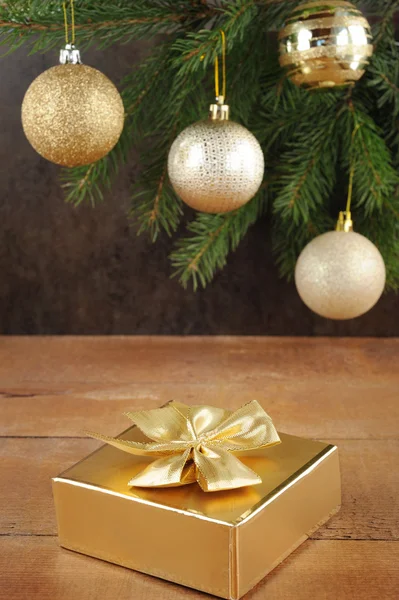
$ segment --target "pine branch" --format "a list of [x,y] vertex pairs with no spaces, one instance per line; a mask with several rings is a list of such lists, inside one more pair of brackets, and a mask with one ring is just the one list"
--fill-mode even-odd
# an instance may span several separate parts
[[[133,191],[131,216],[138,220],[140,232],[147,231],[154,241],[163,231],[170,235],[177,230],[182,216],[182,203],[174,194],[167,176],[167,158],[171,143],[183,128],[205,116],[213,94],[213,63],[222,50],[220,28],[226,33],[228,97],[233,119],[243,123],[257,136],[265,153],[267,192],[274,214],[273,244],[280,271],[286,277],[292,276],[298,254],[311,238],[332,228],[336,217],[335,192],[341,208],[351,160],[355,167],[353,210],[357,230],[368,236],[380,247],[387,265],[388,288],[399,287],[399,185],[397,169],[399,165],[399,53],[395,38],[395,14],[399,0],[365,0],[375,31],[375,52],[365,76],[353,88],[316,94],[296,88],[279,67],[275,34],[298,0],[220,0],[210,3],[205,0],[76,0],[77,44],[80,48],[93,44],[104,46],[163,34],[162,43],[156,43],[148,60],[133,69],[122,85],[126,116],[125,128],[119,143],[107,157],[95,164],[62,172],[68,201],[97,203],[134,146],[140,157],[141,176]],[[266,202],[264,190],[241,210],[225,215],[198,214],[188,228],[188,235],[179,240],[171,257],[175,272],[184,285],[205,286],[225,264],[229,255],[263,211]],[[64,34],[62,9],[60,0],[11,0],[0,5],[0,44],[8,45],[11,52],[25,43],[34,52],[62,46]],[[336,174],[340,169],[344,173],[336,185]]]
[[373,103],[378,109],[376,116],[377,122],[382,129],[385,141],[393,154],[393,163],[396,168],[399,166],[399,132],[397,126],[397,120],[399,116],[399,50],[396,43],[386,43],[383,51],[376,53],[368,70],[366,81],[366,90],[369,98],[372,97]]
[[145,171],[144,175],[134,187],[134,192],[132,198],[132,206],[130,212],[130,217],[138,222],[140,226],[137,234],[148,232],[152,241],[155,242],[162,231],[166,232],[169,237],[175,232],[180,222],[181,217],[183,213],[181,200],[177,198],[171,186],[167,176],[167,158],[168,148],[163,151],[157,162],[153,162],[149,168]]
[[291,221],[295,224],[307,223],[311,212],[328,201],[334,187],[336,174],[337,146],[334,139],[336,116],[335,111],[326,110],[316,123],[313,120],[299,124],[297,131],[288,145],[288,150],[281,155],[277,171],[278,175],[277,194],[274,203],[274,213],[285,221]]
[[370,216],[362,215],[357,215],[355,224],[357,231],[370,239],[378,248],[383,256],[386,268],[387,277],[386,290],[398,291],[399,287],[399,188],[393,197],[384,201],[383,210],[376,214]]
[[176,249],[171,255],[171,262],[175,270],[174,273],[185,288],[191,282],[195,291],[200,284],[203,288],[212,280],[216,272],[222,269],[226,264],[228,254],[236,249],[248,230],[265,210],[266,198],[265,188],[247,204],[240,209],[224,215],[214,215],[203,213],[197,213],[197,218],[188,225],[187,230],[193,235],[184,237],[177,242]]
[[[145,171],[143,176],[136,187],[140,190],[134,194],[131,215],[140,222],[140,232],[148,230],[154,242],[161,230],[165,230],[168,235],[175,231],[179,223],[182,213],[180,200],[174,195],[170,187],[165,184],[165,177],[167,158],[171,146],[177,134],[186,126],[206,116],[206,108],[212,95],[211,91],[207,97],[200,75],[195,71],[185,71],[182,78],[180,68],[181,56],[175,58],[176,52],[176,42],[171,45],[171,53],[172,59],[168,68],[167,82],[174,81],[173,85],[164,98],[166,118],[161,122],[156,114],[154,116],[157,131],[162,131],[162,141],[167,143],[155,143],[156,153],[151,150],[149,165]],[[231,97],[234,103],[235,114],[248,114],[250,105],[254,102],[254,98],[250,99],[247,93],[245,99],[239,99],[240,91],[236,94],[233,87],[229,87]],[[238,69],[233,51],[230,55],[231,68],[228,72],[229,78],[232,71],[236,73],[245,69],[247,81],[250,77],[250,69],[246,69],[248,65],[240,60]],[[237,13],[237,7],[231,11],[231,6],[229,14],[234,23]],[[254,81],[256,77],[256,64],[252,60],[251,65]],[[240,6],[238,12],[242,13],[246,5]],[[169,109],[170,104],[174,112]]]
[[[154,111],[147,111],[146,117],[158,133],[153,139],[144,139],[145,147],[140,158],[144,167],[141,176],[134,186],[130,216],[138,221],[140,225],[139,233],[149,232],[152,241],[156,241],[160,232],[164,231],[170,236],[178,227],[182,213],[181,202],[172,189],[167,177],[167,161],[170,148],[178,132],[186,126],[197,120],[204,105],[201,80],[195,80],[195,100],[191,98],[193,81],[189,82],[189,75],[183,81],[173,77],[173,71],[166,69],[158,81],[154,93],[164,98],[164,106],[161,111],[156,105]],[[171,79],[175,83],[170,86]],[[162,132],[161,139],[158,132]]]
[[[161,33],[173,33],[182,30],[192,22],[211,18],[215,11],[212,7],[192,3],[167,1],[152,3],[145,0],[137,0],[133,2],[123,2],[104,0],[91,1],[82,0],[76,2],[76,23],[77,43],[81,49],[95,43],[102,49],[116,43],[125,43],[133,39],[148,38]],[[42,52],[63,44],[64,40],[64,31],[62,3],[58,0],[48,0],[44,3],[40,0],[11,0],[5,4],[0,5],[0,45],[7,45],[10,53],[27,42],[31,47],[31,53],[40,51]]]
[[[167,82],[173,81],[172,91],[168,90],[169,99],[165,97],[165,110],[167,117],[162,124],[158,119],[157,131],[162,131],[162,141],[168,140],[166,144],[153,144],[157,149],[155,156],[152,149],[149,165],[136,188],[140,190],[134,194],[131,216],[140,222],[140,233],[148,230],[154,242],[163,229],[169,235],[177,229],[182,213],[181,202],[174,194],[170,186],[165,184],[166,164],[170,147],[178,132],[186,126],[206,116],[206,108],[212,95],[211,91],[207,97],[203,92],[204,86],[196,72],[187,71],[182,79],[180,67],[176,67],[176,42],[171,47],[172,59],[168,68]],[[228,80],[233,71],[235,75],[245,70],[246,81],[256,80],[256,64],[253,60],[247,63],[241,60],[242,56],[236,57],[239,62],[238,69],[233,50],[229,57],[232,67],[228,71]],[[254,98],[250,99],[248,94],[241,98],[241,87],[234,88],[232,84],[229,88],[229,96],[233,101],[236,115],[248,115],[250,106],[254,102]],[[233,11],[232,19],[236,18],[237,11]],[[174,110],[173,114],[169,109],[170,102]],[[245,6],[239,6],[242,13]],[[256,29],[260,26],[255,22]],[[252,31],[251,39],[255,36]],[[158,115],[153,115],[156,120]]]
[[115,176],[122,164],[126,162],[132,143],[129,130],[125,128],[118,143],[115,147],[108,155],[96,162],[86,166],[63,170],[61,176],[62,186],[66,192],[65,200],[77,206],[84,202],[88,202],[93,206],[104,200],[103,191],[104,188],[109,188],[113,177]]
[[343,145],[344,155],[343,164],[349,172],[349,164],[351,160],[354,167],[354,207],[364,207],[365,214],[369,216],[373,211],[382,209],[385,199],[392,197],[399,182],[399,176],[392,163],[392,155],[384,141],[382,134],[373,120],[364,110],[359,103],[354,100],[349,102],[348,109],[341,116],[343,135]]
[[178,76],[182,78],[199,71],[206,72],[213,64],[216,57],[221,55],[222,49],[222,42],[220,30],[224,31],[226,38],[226,48],[228,52],[233,48],[233,44],[243,40],[246,28],[250,26],[257,13],[257,9],[255,5],[255,0],[236,0],[232,2],[224,2],[219,9],[219,14],[215,16],[212,29],[203,29],[193,32],[188,32],[185,37],[177,40],[174,45],[174,50],[176,54],[174,65],[178,71]]
[[138,233],[148,232],[152,241],[155,242],[162,231],[166,232],[169,237],[177,230],[181,217],[183,213],[181,200],[177,199],[166,177],[166,168],[160,177],[156,191],[149,185],[144,191],[135,194],[134,201],[140,200],[140,202],[133,207],[130,214],[140,225]]

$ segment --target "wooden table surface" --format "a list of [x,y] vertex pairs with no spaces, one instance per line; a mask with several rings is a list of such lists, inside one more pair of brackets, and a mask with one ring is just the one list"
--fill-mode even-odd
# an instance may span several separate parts
[[1,337],[0,342],[0,598],[10,600],[96,600],[110,598],[117,600],[204,600],[207,595],[62,549],[58,545],[50,479],[92,451],[98,444],[81,433],[86,428],[116,435],[128,425],[122,413],[130,408],[154,408],[171,399],[194,403],[206,403],[234,408],[254,398],[260,400],[281,431],[336,443],[340,451],[344,501],[340,512],[246,596],[246,600],[288,600],[395,599],[399,597],[399,340],[287,338],[53,337]]

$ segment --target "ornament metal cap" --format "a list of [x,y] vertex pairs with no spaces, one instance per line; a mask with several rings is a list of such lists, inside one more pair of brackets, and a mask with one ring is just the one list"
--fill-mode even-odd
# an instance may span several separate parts
[[353,222],[351,216],[351,212],[347,211],[340,211],[339,216],[336,227],[336,231],[347,232],[352,232],[353,230]]
[[217,104],[211,104],[210,107],[209,116],[211,120],[229,120],[229,106],[226,104],[224,104],[224,96],[217,96]]
[[73,44],[67,43],[65,47],[60,50],[60,64],[82,64],[81,58],[80,56],[80,52]]

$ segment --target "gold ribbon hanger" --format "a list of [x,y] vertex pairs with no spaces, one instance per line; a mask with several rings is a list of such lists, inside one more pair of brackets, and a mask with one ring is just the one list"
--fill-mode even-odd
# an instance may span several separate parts
[[220,33],[222,41],[222,93],[220,96],[219,81],[219,60],[216,55],[214,66],[215,70],[215,91],[216,101],[220,104],[224,104],[226,97],[226,39],[224,31],[220,29]]
[[69,43],[69,29],[68,22],[67,9],[66,2],[63,2],[62,6],[63,6],[64,19],[65,35],[65,40],[66,44],[70,44],[73,46],[75,43],[75,13],[74,0],[70,0],[71,22],[71,40]]
[[146,411],[130,412],[126,414],[151,442],[138,442],[109,437],[101,434],[86,432],[90,436],[131,454],[157,458],[129,481],[128,485],[139,487],[176,487],[197,482],[203,490],[207,492],[234,489],[258,484],[262,481],[259,475],[242,463],[232,452],[255,450],[273,446],[281,442],[278,434],[271,419],[257,401],[252,401],[232,413],[224,409],[208,406],[190,406],[177,402],[171,402],[164,407]]
[[355,170],[355,161],[353,157],[353,150],[354,140],[357,133],[361,126],[360,124],[357,124],[352,133],[350,150],[349,155],[350,168],[347,201],[346,206],[346,210],[339,213],[338,222],[337,221],[336,231],[347,232],[353,231],[353,223],[351,210],[352,204],[353,190]]

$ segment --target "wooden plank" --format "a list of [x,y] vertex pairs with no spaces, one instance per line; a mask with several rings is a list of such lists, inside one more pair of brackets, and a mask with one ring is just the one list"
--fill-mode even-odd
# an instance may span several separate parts
[[[313,535],[313,539],[399,540],[399,499],[397,493],[399,485],[397,466],[399,462],[399,441],[357,441],[342,441],[338,443],[342,467],[343,503],[342,510],[321,529]],[[56,526],[50,479],[86,455],[98,446],[96,441],[88,439],[4,439],[0,441],[0,480],[2,484],[4,507],[0,514],[0,534],[37,534],[56,535]]]
[[[121,600],[151,600],[158,597],[164,600],[203,600],[207,595],[95,559],[59,548],[55,538],[38,537],[30,538],[4,538],[0,539],[0,600],[70,600],[75,597],[81,600],[94,600],[100,598],[117,598]],[[321,600],[338,600],[350,598],[373,600],[396,600],[399,581],[399,542],[307,541],[255,588],[248,596],[251,600],[263,600],[267,597],[276,600],[307,600],[312,597]]]
[[399,531],[398,469],[399,455],[397,393],[399,385],[399,340],[271,338],[150,338],[146,337],[82,338],[0,338],[0,436],[45,436],[29,440],[22,437],[0,439],[0,476],[3,507],[0,516],[0,599],[51,598],[66,600],[75,597],[84,600],[106,597],[149,599],[159,596],[166,600],[201,599],[204,595],[58,548],[50,479],[98,446],[90,439],[68,439],[64,436],[78,436],[85,427],[115,434],[127,425],[121,413],[130,408],[153,408],[172,398],[190,403],[207,403],[234,408],[253,398],[259,399],[282,431],[332,441],[339,446],[342,466],[343,510],[251,593],[251,600],[263,600],[266,596],[278,600],[361,598],[396,598],[398,585]]
[[59,439],[21,439],[0,439],[0,476],[3,506],[0,515],[0,534],[33,534],[39,535],[46,534],[55,535],[57,531],[51,485],[51,477],[55,476],[94,450],[98,445],[94,440],[86,439],[81,440]]
[[267,408],[279,428],[298,435],[320,438],[398,438],[399,414],[396,401],[399,384],[399,340],[365,340],[261,338],[69,338],[0,338],[0,406],[1,414],[0,435],[34,435],[77,436],[83,428],[107,429],[109,433],[116,433],[126,425],[122,413],[128,408],[153,408],[173,398],[190,403],[205,402],[235,408],[256,397]]
[[128,425],[123,413],[129,410],[155,408],[172,399],[190,404],[203,403],[235,409],[253,399],[258,399],[272,417],[277,427],[294,435],[322,439],[327,438],[386,439],[399,437],[398,384],[373,384],[360,379],[340,388],[335,382],[309,381],[305,378],[297,381],[270,381],[266,386],[258,383],[218,384],[205,383],[191,384],[129,384],[117,385],[59,384],[53,387],[38,384],[0,389],[0,436],[80,436],[83,429],[93,429],[116,435]]
[[399,382],[399,340],[307,338],[211,337],[67,337],[0,337],[0,386],[19,384],[23,382],[86,383],[100,382],[115,383],[152,383],[156,382],[183,383],[207,382],[220,383],[264,383],[275,380],[295,382],[302,378],[334,382],[338,388],[349,386],[353,378],[367,378],[371,384],[384,381],[387,377],[392,381]]
[[342,506],[340,512],[324,526],[311,537],[321,539],[399,540],[399,472],[397,466],[399,462],[399,441],[344,441],[332,440],[339,447],[342,487]]

